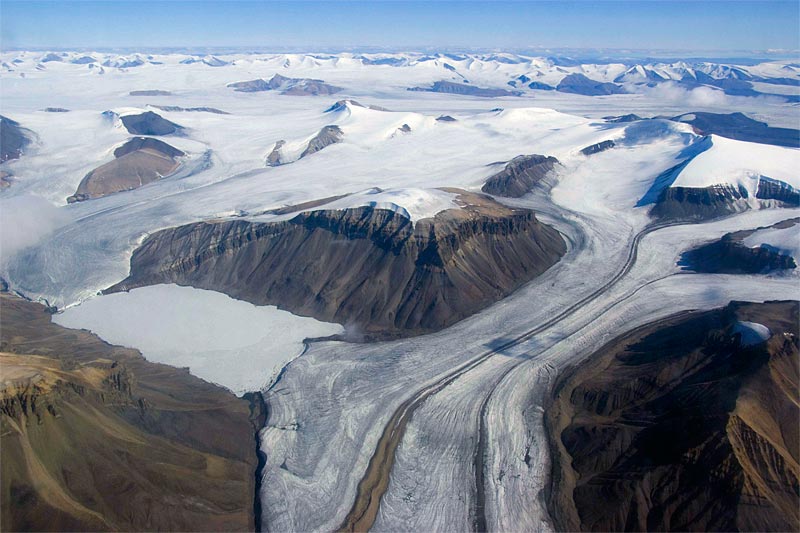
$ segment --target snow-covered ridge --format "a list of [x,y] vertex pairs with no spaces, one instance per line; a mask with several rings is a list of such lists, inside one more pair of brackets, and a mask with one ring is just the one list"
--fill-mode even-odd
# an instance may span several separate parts
[[409,188],[398,188],[383,190],[376,188],[371,188],[344,197],[329,203],[321,205],[306,211],[321,210],[337,210],[364,207],[368,207],[392,211],[415,222],[422,219],[432,217],[442,211],[461,207],[456,201],[457,194],[435,189]]
[[733,140],[711,134],[709,148],[694,157],[679,174],[671,187],[681,187],[700,188],[728,185],[745,188],[751,197],[755,197],[758,186],[759,179],[763,177],[783,182],[796,189],[800,187],[800,149],[781,147]]
[[[599,60],[503,53],[486,54],[474,53],[454,54],[442,53],[426,54],[413,52],[372,54],[342,53],[333,54],[297,53],[237,53],[201,56],[180,53],[158,54],[133,53],[125,55],[91,52],[27,52],[13,51],[0,54],[0,75],[31,75],[54,70],[58,71],[77,70],[97,74],[108,72],[130,72],[143,69],[178,68],[207,73],[218,70],[239,76],[256,73],[264,77],[279,73],[303,77],[314,72],[348,73],[369,71],[386,74],[393,69],[411,86],[445,80],[477,86],[526,90],[553,89],[569,75],[582,75],[595,82],[621,84],[635,93],[640,87],[667,82],[690,89],[703,85],[721,93],[755,96],[760,93],[751,84],[767,81],[768,85],[758,87],[765,93],[772,93],[771,86],[793,89],[800,80],[800,69],[789,60],[766,61],[755,65],[741,65],[698,60],[690,61]],[[797,91],[778,90],[774,94],[797,95]],[[342,82],[322,74],[325,81]],[[238,80],[230,77],[226,83]]]
[[748,236],[742,241],[745,246],[752,248],[757,248],[765,245],[783,255],[788,255],[792,257],[797,261],[800,261],[800,226],[793,225],[785,228],[770,228],[759,230]]

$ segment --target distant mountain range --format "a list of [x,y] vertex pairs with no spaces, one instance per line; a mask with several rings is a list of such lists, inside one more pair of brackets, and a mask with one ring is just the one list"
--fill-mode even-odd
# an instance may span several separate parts
[[192,55],[182,54],[120,54],[51,51],[47,52],[6,52],[3,56],[1,72],[25,72],[32,68],[40,71],[66,64],[103,74],[107,68],[122,69],[138,68],[147,65],[190,65],[205,69],[244,66],[278,67],[282,69],[330,67],[359,68],[394,68],[425,72],[430,78],[428,85],[409,85],[409,89],[480,96],[511,96],[539,90],[552,90],[589,96],[599,96],[641,92],[664,84],[686,90],[705,88],[725,95],[750,97],[767,96],[793,103],[800,102],[800,64],[792,60],[783,60],[735,58],[714,60],[704,59],[614,59],[600,58],[584,59],[559,55],[533,56],[508,53],[461,54],[445,53],[423,54],[419,53],[263,54]]

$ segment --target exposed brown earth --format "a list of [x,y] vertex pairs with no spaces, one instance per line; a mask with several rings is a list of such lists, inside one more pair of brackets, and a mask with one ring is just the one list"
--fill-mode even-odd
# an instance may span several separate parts
[[[799,301],[758,304],[733,302],[724,309],[675,315],[619,337],[559,377],[545,415],[553,457],[551,492],[548,504],[557,529],[575,531],[800,531],[800,357],[798,349]],[[768,327],[772,335],[764,342],[748,343],[736,329],[739,321],[755,322]]]
[[459,192],[465,208],[447,210],[412,224],[410,220],[392,211],[366,207],[349,209],[304,212],[285,222],[261,223],[240,220],[192,224],[160,231],[147,238],[131,259],[131,276],[109,289],[110,293],[158,283],[174,283],[215,290],[258,305],[272,304],[301,315],[351,326],[368,337],[411,335],[442,329],[497,301],[548,269],[565,253],[566,245],[556,230],[539,222],[530,210],[508,208],[483,195]]
[[71,330],[52,323],[43,306],[2,293],[0,297],[2,308],[0,402],[0,501],[2,528],[7,531],[165,530],[178,531],[254,530],[255,454],[255,430],[264,422],[260,403],[238,399],[228,391],[194,377],[185,370],[147,362],[138,351],[107,344],[85,330]]
[[115,193],[135,189],[169,175],[176,171],[180,165],[179,159],[185,153],[157,139],[141,137],[135,137],[114,151],[115,159],[88,173],[81,182],[75,194],[67,198],[68,203],[102,197]]

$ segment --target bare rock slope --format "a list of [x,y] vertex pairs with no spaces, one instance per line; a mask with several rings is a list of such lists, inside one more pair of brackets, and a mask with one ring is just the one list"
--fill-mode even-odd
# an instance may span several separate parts
[[0,163],[19,158],[23,153],[25,149],[31,142],[31,134],[17,122],[0,115]]
[[114,292],[157,283],[174,283],[215,290],[255,304],[274,304],[295,313],[350,326],[370,336],[410,335],[438,330],[454,323],[500,299],[555,264],[565,251],[565,243],[557,231],[539,222],[530,210],[507,208],[482,195],[461,193],[464,209],[449,209],[415,223],[393,211],[366,207],[338,210],[323,210],[301,213],[286,222],[260,223],[239,220],[185,225],[152,234],[132,256],[130,276],[108,290]]
[[191,376],[186,370],[147,362],[137,351],[109,345],[87,331],[64,328],[53,323],[42,306],[0,292],[3,320],[0,336],[0,514],[4,531],[161,531],[253,530],[256,457],[255,431],[262,426],[264,415],[259,395],[251,404],[223,389]]
[[[769,246],[749,247],[743,243],[744,239],[753,234],[756,230],[744,230],[726,234],[718,240],[692,249],[682,254],[680,264],[687,270],[698,272],[734,274],[753,274],[764,273],[776,270],[787,270],[797,268],[795,258]],[[794,218],[775,224],[769,228],[779,229],[790,228],[800,223],[800,218]]]
[[532,190],[535,185],[549,174],[559,162],[555,157],[539,155],[522,155],[516,157],[507,163],[503,169],[487,179],[481,190],[486,193],[500,196],[517,198],[523,196]]
[[180,165],[179,159],[185,153],[157,139],[144,137],[135,137],[113,151],[116,159],[101,166],[87,174],[80,183],[75,194],[67,198],[68,203],[97,198],[123,191],[135,189],[171,174],[177,170]]
[[557,530],[582,531],[796,531],[800,529],[800,414],[798,330],[799,302],[731,303],[727,308],[707,312],[683,313],[640,328],[613,341],[559,378],[545,416],[553,455],[552,482],[549,505]]

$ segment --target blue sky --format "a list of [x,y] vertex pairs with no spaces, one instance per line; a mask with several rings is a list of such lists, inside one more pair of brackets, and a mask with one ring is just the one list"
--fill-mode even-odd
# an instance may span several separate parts
[[381,47],[393,49],[525,49],[538,47],[716,51],[784,49],[800,49],[800,1],[787,1],[687,2],[657,1],[511,2],[333,2],[177,1],[52,1],[48,2],[0,0],[0,25],[3,48],[159,48],[248,47],[262,51],[273,49],[322,50]]

